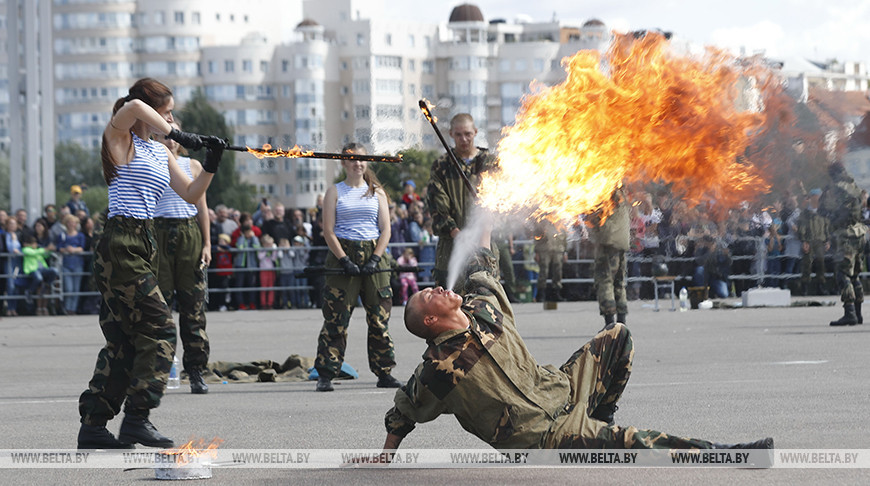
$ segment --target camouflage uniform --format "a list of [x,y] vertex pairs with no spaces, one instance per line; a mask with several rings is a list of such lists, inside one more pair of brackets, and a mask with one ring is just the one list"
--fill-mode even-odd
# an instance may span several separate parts
[[126,414],[147,417],[150,410],[158,406],[166,385],[176,345],[176,330],[171,314],[158,286],[155,266],[157,253],[152,221],[115,216],[109,219],[96,245],[94,271],[96,284],[101,294],[100,325],[107,342],[98,355],[95,371],[87,389],[79,398],[79,408],[82,424],[102,426],[121,411],[121,406],[126,402],[124,410]]
[[[446,286],[448,266],[453,247],[453,240],[450,235],[453,228],[463,229],[468,221],[474,201],[472,196],[465,187],[463,180],[450,160],[448,154],[444,154],[433,162],[430,173],[430,178],[427,190],[428,204],[432,216],[433,232],[439,236],[437,245],[433,278],[436,286]],[[463,170],[473,186],[477,186],[481,173],[492,168],[495,158],[486,149],[478,148],[479,152],[469,163],[463,165]]]
[[823,194],[820,204],[820,211],[830,219],[833,236],[836,277],[841,294],[843,305],[854,304],[860,317],[860,307],[864,299],[862,286],[859,276],[862,267],[864,240],[867,230],[861,219],[862,202],[860,198],[861,190],[850,176],[843,171],[832,171],[832,183]]
[[414,429],[416,424],[433,420],[442,414],[453,414],[463,428],[497,449],[568,448],[710,448],[711,442],[670,436],[656,431],[611,425],[590,417],[601,404],[616,404],[630,375],[633,349],[629,330],[621,324],[613,324],[600,332],[577,352],[560,368],[538,365],[515,328],[513,311],[497,278],[495,256],[488,250],[481,249],[473,257],[462,287],[468,292],[461,310],[470,318],[470,328],[447,331],[429,341],[421,363],[405,386],[394,397],[395,406],[384,416],[387,433],[404,437]]
[[[368,327],[368,354],[370,371],[379,376],[388,374],[395,366],[394,346],[388,328],[393,296],[389,272],[381,272],[371,275],[350,276],[340,275],[327,275],[322,311],[324,318],[324,323],[318,338],[318,345],[315,366],[320,377],[331,379],[337,376],[343,362],[346,346],[347,330],[353,310],[359,296],[366,313],[366,320]],[[362,267],[373,253],[376,244],[374,240],[358,241],[339,239],[340,244],[351,261]],[[330,252],[326,257],[325,268],[341,269],[338,259]],[[379,269],[389,268],[389,259],[384,257],[379,264]]]
[[820,290],[826,289],[825,247],[830,239],[830,224],[828,218],[808,208],[800,212],[797,222],[797,237],[803,243],[808,243],[810,247],[808,252],[802,254],[801,265],[802,274],[801,279],[802,288],[806,292],[809,288],[813,264],[816,266],[816,277]]
[[600,215],[594,215],[590,220],[593,226],[590,231],[590,239],[595,243],[594,268],[593,272],[600,314],[606,318],[615,314],[627,315],[626,276],[626,252],[629,248],[630,239],[629,222],[629,210],[624,192],[620,189],[613,193],[612,201],[616,204],[611,215],[606,218],[604,224],[600,223]]
[[171,310],[173,306],[173,299],[177,298],[177,307],[179,314],[179,333],[183,346],[183,369],[204,371],[208,362],[210,348],[206,328],[205,302],[206,290],[206,281],[205,270],[201,265],[201,256],[203,241],[200,227],[196,218],[154,218],[158,251],[158,283],[164,298]]
[[[552,288],[557,296],[562,287],[561,281],[564,255],[567,249],[567,235],[563,232],[559,232],[553,223],[548,220],[543,220],[536,223],[535,228],[535,253],[539,265],[537,301],[547,300],[546,288]],[[548,278],[552,280],[552,287],[547,284]],[[549,274],[552,269],[552,275]]]

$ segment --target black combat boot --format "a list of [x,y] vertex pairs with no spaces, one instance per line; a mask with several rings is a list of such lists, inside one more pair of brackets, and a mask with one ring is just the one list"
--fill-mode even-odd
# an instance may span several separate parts
[[390,373],[380,374],[376,386],[379,388],[399,388],[403,385],[394,377]]
[[626,324],[626,317],[627,317],[626,313],[617,313],[616,316],[616,322]]
[[593,412],[590,416],[595,419],[606,423],[610,425],[614,424],[614,415],[618,408],[617,403],[609,403],[607,404],[600,404]]
[[855,304],[855,312],[857,319],[857,324],[863,324],[862,307],[863,302],[859,302]]
[[844,316],[839,319],[835,321],[830,321],[830,326],[849,326],[858,324],[858,318],[856,314],[856,310],[855,305],[850,303],[851,304],[844,304]]
[[132,444],[122,442],[115,438],[107,429],[105,425],[96,426],[92,425],[82,424],[78,436],[78,449],[132,449],[136,446]]
[[774,439],[769,437],[754,442],[730,444],[716,443],[711,444],[713,449],[774,449]]
[[119,441],[126,443],[133,444],[137,443],[151,447],[169,448],[174,447],[174,443],[171,439],[160,434],[154,426],[146,417],[131,414],[127,413],[124,418],[119,433]]
[[188,373],[191,391],[192,394],[208,394],[208,386],[204,381],[200,370],[193,369],[188,371]]
[[605,326],[606,327],[614,323],[615,322],[615,318],[614,314],[609,314],[609,313],[603,315]]
[[319,375],[316,387],[316,391],[321,392],[326,392],[335,391],[330,379]]

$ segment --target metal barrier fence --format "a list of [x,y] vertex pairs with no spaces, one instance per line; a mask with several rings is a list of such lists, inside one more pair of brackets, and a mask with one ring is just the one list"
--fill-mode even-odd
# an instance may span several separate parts
[[[758,237],[739,239],[752,242],[757,251],[752,255],[732,255],[732,270],[742,262],[749,262],[750,272],[732,274],[729,278],[730,282],[744,281],[744,286],[754,286],[770,278],[783,281],[801,278],[801,273],[775,274],[766,273],[766,262],[768,258],[785,259],[784,255],[773,257],[767,256],[763,238]],[[563,264],[563,284],[593,284],[592,271],[592,245],[586,240],[569,241],[568,259]],[[209,295],[242,292],[312,290],[310,282],[300,285],[287,286],[277,285],[265,287],[233,287],[234,277],[239,273],[260,272],[260,268],[235,268],[220,269],[213,266],[207,269],[209,274],[230,273],[230,286],[226,288],[209,288]],[[676,278],[675,287],[692,285],[695,258],[663,255],[664,263],[672,270],[668,273]],[[52,300],[62,300],[65,296],[74,295],[82,297],[100,296],[97,291],[68,291],[63,288],[63,276],[68,273],[62,268],[62,255],[55,253],[52,266],[57,269],[59,276],[51,290],[40,297]],[[0,302],[26,299],[22,292],[8,292],[20,274],[7,272],[5,263],[8,258],[21,258],[21,256],[8,253],[0,253],[0,279],[6,282],[6,292],[0,295]],[[646,268],[645,264],[653,264],[653,256],[642,256],[629,253],[626,258],[629,268],[640,266],[642,273]],[[419,266],[427,270],[417,282],[421,288],[433,285],[430,272],[435,262],[419,262]],[[653,283],[653,274],[634,275],[630,272],[626,283]],[[419,248],[426,246],[434,248],[434,243],[423,245],[415,243],[391,243],[388,249]],[[512,260],[517,275],[517,267],[524,268],[534,262],[532,258]],[[85,282],[93,276],[91,270],[87,268],[81,272],[74,272]],[[256,258],[255,252],[263,249],[233,249],[229,252],[234,256],[241,252],[251,253]],[[515,248],[523,248],[534,243],[532,240],[515,240]],[[309,252],[328,252],[328,247],[306,247]],[[526,279],[521,275],[516,279],[537,285],[537,279]],[[92,252],[84,252],[77,255],[90,259]],[[271,270],[280,276],[282,269],[277,267]],[[833,272],[827,272],[825,277],[833,277]],[[303,269],[294,268],[293,273]],[[676,267],[684,270],[675,272]],[[866,271],[861,277],[869,276]]]

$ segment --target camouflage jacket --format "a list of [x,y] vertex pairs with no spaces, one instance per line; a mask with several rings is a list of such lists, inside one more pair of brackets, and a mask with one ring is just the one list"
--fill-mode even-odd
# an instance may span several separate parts
[[614,204],[613,212],[601,224],[601,216],[599,212],[594,213],[590,219],[590,239],[597,245],[604,245],[613,247],[619,250],[627,251],[630,246],[630,221],[629,208],[626,196],[622,189],[617,189],[613,193],[611,198]]
[[553,223],[546,219],[541,221],[536,222],[534,231],[535,247],[536,252],[550,251],[558,253],[567,251],[567,234],[564,232],[559,232]]
[[480,249],[470,260],[463,287],[466,292],[462,310],[469,318],[470,324],[467,329],[447,331],[429,342],[421,363],[405,386],[398,390],[394,399],[395,405],[385,416],[387,432],[403,437],[413,430],[416,424],[433,420],[442,414],[453,414],[464,429],[496,448],[541,448],[544,437],[554,419],[564,412],[570,398],[570,382],[565,373],[551,366],[538,366],[515,328],[514,315],[503,288],[497,279],[497,264],[491,251]]
[[[462,229],[465,225],[473,202],[472,197],[467,190],[461,177],[450,160],[448,154],[444,154],[433,162],[430,173],[430,178],[427,190],[427,203],[432,215],[433,229],[434,233],[440,237],[448,237],[454,228]],[[468,177],[474,188],[479,184],[479,175],[494,166],[494,156],[486,149],[478,148],[479,152],[468,164],[463,164],[463,171]]]
[[809,209],[804,209],[800,214],[797,220],[797,237],[801,242],[814,243],[823,243],[829,241],[831,232],[830,227],[830,223],[827,218],[823,216],[817,211],[813,211]]
[[858,225],[863,227],[861,211],[862,211],[861,190],[847,173],[834,177],[832,184],[827,187],[820,200],[820,212],[830,220],[832,232],[843,231]]

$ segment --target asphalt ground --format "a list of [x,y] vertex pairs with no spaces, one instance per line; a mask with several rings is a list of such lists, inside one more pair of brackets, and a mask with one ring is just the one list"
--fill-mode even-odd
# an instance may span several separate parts
[[[839,306],[696,310],[685,312],[654,312],[650,302],[632,301],[628,318],[636,349],[633,372],[616,416],[616,423],[723,442],[743,442],[773,436],[779,449],[866,449],[870,430],[870,381],[868,377],[869,325],[833,329],[826,324],[841,313]],[[351,323],[346,361],[360,371],[360,379],[338,382],[335,393],[315,393],[313,382],[244,383],[212,384],[208,395],[190,395],[187,385],[169,391],[150,418],[160,431],[180,442],[195,438],[223,438],[222,447],[234,449],[378,449],[384,441],[383,413],[391,407],[394,390],[377,389],[375,376],[367,370],[364,315],[358,308]],[[0,362],[4,368],[0,389],[0,449],[75,449],[78,427],[77,398],[87,384],[103,341],[96,316],[3,318],[0,322]],[[448,482],[462,484],[574,484],[592,482],[603,484],[868,484],[869,469],[563,468],[501,467],[482,469],[401,469],[387,468],[262,469],[216,468],[206,484],[427,484]],[[213,361],[283,360],[292,354],[313,357],[322,320],[318,310],[209,312],[208,325]],[[594,302],[561,302],[556,310],[543,310],[541,304],[517,304],[518,328],[540,364],[561,364],[603,325]],[[0,471],[1,484],[138,484],[155,479],[152,470],[20,468]],[[453,417],[444,416],[431,423],[418,425],[401,447],[411,449],[484,449],[489,447],[461,429]],[[404,381],[415,367],[426,345],[403,329],[401,308],[394,308],[391,326],[397,354],[396,376]],[[108,425],[117,434],[120,417]]]

